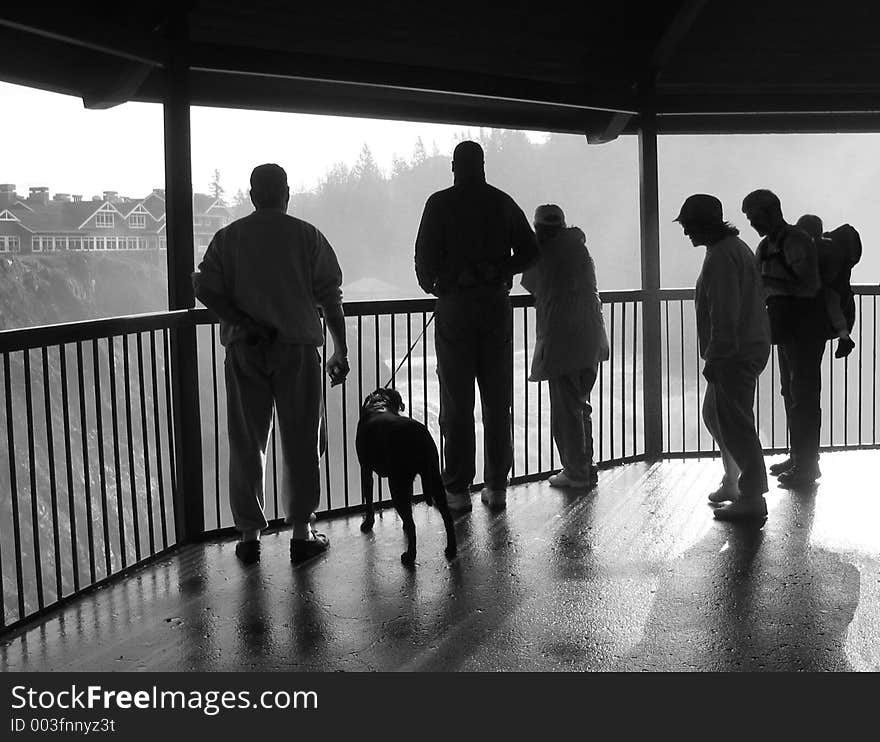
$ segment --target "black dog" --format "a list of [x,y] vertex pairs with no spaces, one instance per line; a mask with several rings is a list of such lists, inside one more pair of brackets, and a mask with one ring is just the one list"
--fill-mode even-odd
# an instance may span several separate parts
[[405,409],[400,394],[394,389],[381,388],[367,395],[362,405],[356,435],[356,449],[361,469],[362,494],[366,510],[361,527],[362,532],[370,531],[374,524],[373,491],[373,472],[388,479],[393,505],[403,521],[403,529],[407,539],[407,549],[401,556],[401,561],[408,566],[414,564],[416,555],[416,535],[412,512],[413,483],[416,475],[420,476],[426,503],[435,505],[443,518],[447,536],[446,557],[451,560],[457,553],[456,536],[440,473],[438,452],[432,436],[422,423],[400,414]]

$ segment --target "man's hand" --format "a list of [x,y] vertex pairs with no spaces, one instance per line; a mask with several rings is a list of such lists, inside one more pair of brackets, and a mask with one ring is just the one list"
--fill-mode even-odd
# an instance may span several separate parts
[[326,364],[326,369],[331,381],[331,387],[343,383],[348,375],[350,368],[346,353],[345,355],[335,351]]

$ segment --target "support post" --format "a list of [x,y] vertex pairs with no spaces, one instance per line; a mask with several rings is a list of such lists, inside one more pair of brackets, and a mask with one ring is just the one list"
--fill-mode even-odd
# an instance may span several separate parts
[[[195,299],[191,279],[194,266],[191,160],[188,40],[188,19],[185,7],[172,13],[168,28],[168,53],[166,61],[166,92],[164,104],[165,165],[167,258],[169,310],[195,308]],[[176,535],[178,542],[193,541],[204,533],[204,514],[198,364],[195,325],[171,330],[171,371],[173,406],[174,452],[176,467],[176,478],[174,494]]]
[[643,389],[645,454],[648,459],[658,458],[663,453],[662,360],[660,305],[659,292],[660,284],[659,192],[658,169],[657,130],[656,113],[646,113],[641,116],[639,126],[640,247],[641,269],[641,288],[644,293],[643,308]]

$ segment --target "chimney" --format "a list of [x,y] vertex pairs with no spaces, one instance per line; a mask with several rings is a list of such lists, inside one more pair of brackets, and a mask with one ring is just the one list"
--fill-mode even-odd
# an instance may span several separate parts
[[72,201],[75,203],[80,203],[82,200],[83,196],[80,194],[75,194],[71,196]]
[[158,196],[163,199],[165,198],[165,189],[161,188],[155,188],[152,190],[152,194]]
[[49,191],[48,187],[31,187],[29,190],[29,194],[28,201],[36,201],[44,205],[48,205],[49,195]]
[[70,194],[64,193],[56,193],[53,200],[57,202],[70,202]]
[[103,200],[108,202],[114,203],[118,201],[118,191],[103,191]]
[[17,200],[17,197],[14,184],[0,184],[0,204],[10,204]]

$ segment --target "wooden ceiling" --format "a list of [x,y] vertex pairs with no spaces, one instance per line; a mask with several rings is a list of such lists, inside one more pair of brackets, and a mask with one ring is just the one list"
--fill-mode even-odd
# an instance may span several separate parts
[[596,142],[633,130],[640,114],[657,113],[660,132],[880,130],[880,4],[853,0],[810,2],[803,0],[656,0],[650,3],[546,2],[471,3],[451,11],[448,3],[379,2],[348,4],[193,2],[128,8],[88,2],[56,7],[22,4],[0,8],[0,79],[81,96],[88,107],[108,107],[127,100],[160,101],[164,95],[167,64],[172,57],[189,68],[193,104],[339,114],[585,133]]

